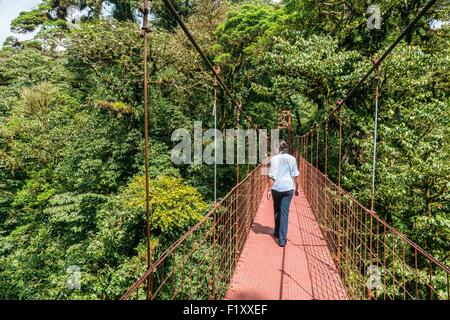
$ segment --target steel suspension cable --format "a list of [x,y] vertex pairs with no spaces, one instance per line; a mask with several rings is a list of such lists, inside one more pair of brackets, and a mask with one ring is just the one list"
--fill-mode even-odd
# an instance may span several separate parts
[[218,87],[218,83],[217,78],[215,75],[220,73],[220,67],[215,67],[214,79],[213,88],[214,86],[214,100],[213,104],[214,126],[214,136],[215,140],[214,145],[215,143],[214,162],[214,203],[217,203],[217,146],[217,113],[218,93],[217,91]]
[[369,210],[373,211],[374,209],[375,182],[376,164],[377,137],[378,118],[379,100],[379,92],[380,70],[380,64],[376,64],[376,71],[375,82],[376,80],[374,97],[375,103],[374,123],[373,146],[373,153],[372,168],[372,172],[371,205],[371,209]]
[[328,120],[325,124],[325,146],[324,150],[325,154],[324,173],[326,177],[327,176],[327,172],[328,168],[327,169],[328,163]]
[[[339,201],[338,210],[338,220],[339,230],[341,225],[342,203],[341,198],[342,193],[341,186],[341,178],[342,156],[342,122],[343,124],[342,117],[343,119],[342,112],[342,108],[340,108],[339,111],[339,149],[338,170],[338,203]],[[341,249],[340,234],[338,231],[337,237],[338,237],[337,241],[338,245],[337,256],[338,254],[338,265],[340,271],[341,265],[340,259]]]
[[[436,0],[430,0],[415,17],[407,26],[401,33],[375,62],[364,75],[347,93],[343,98],[337,100],[337,106],[320,122],[316,126],[320,125],[326,121],[330,120],[333,115],[347,102],[353,97],[356,91],[364,82],[377,68],[377,64],[381,64],[385,59],[400,42],[406,35],[410,33],[417,23],[428,11],[436,2]],[[316,127],[311,127],[311,131]]]
[[[375,80],[375,84],[374,99],[375,103],[374,122],[373,147],[372,173],[371,198],[371,204],[370,211],[374,212],[375,183],[376,159],[377,136],[378,118],[379,87],[380,77],[380,65],[376,59],[373,64],[376,66],[375,72],[376,72],[374,80]],[[372,227],[372,217],[370,223],[370,240],[369,242],[370,258],[369,262],[372,266],[372,244],[373,240]],[[372,291],[370,287],[368,287],[368,299],[372,299]]]
[[[146,216],[147,248],[147,266],[149,270],[152,264],[151,257],[151,220],[149,204],[150,191],[149,190],[149,145],[148,122],[148,52],[148,17],[149,11],[148,4],[148,0],[144,0],[144,12],[142,30],[141,35],[142,33],[144,44],[144,62],[143,60],[144,68],[144,116],[145,154],[145,200]],[[152,286],[151,275],[147,281],[147,298],[151,298]]]
[[316,169],[319,169],[319,157],[318,159],[319,151],[319,128],[317,128],[316,133],[316,154],[315,158],[317,159],[315,159],[316,165]]
[[244,116],[247,120],[254,128],[258,130],[257,127],[253,122],[250,116],[242,110],[242,105],[234,95],[225,83],[221,76],[217,73],[213,65],[207,56],[199,45],[197,41],[184,22],[180,16],[170,0],[163,0],[163,1],[176,20],[177,22],[196,50],[200,55],[206,64],[206,65],[213,73],[217,79],[220,85],[231,100],[238,109]]
[[[238,156],[239,152],[239,144],[237,143],[236,150],[236,184],[238,184],[240,180],[240,169]],[[241,109],[237,109],[236,112],[235,126],[238,130],[240,127],[240,114],[239,110]],[[238,142],[238,138],[236,138],[236,141]]]

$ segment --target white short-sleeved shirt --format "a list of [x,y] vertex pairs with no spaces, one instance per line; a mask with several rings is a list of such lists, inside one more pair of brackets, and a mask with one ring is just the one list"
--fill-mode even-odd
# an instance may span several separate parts
[[299,176],[299,172],[296,160],[294,157],[286,153],[281,153],[272,157],[270,161],[269,177],[275,180],[271,189],[279,192],[283,192],[293,190],[295,189],[295,183],[293,177]]

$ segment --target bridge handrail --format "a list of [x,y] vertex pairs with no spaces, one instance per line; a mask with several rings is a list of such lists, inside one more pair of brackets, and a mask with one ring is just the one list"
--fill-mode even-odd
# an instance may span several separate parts
[[[367,274],[358,272],[358,267],[372,265],[382,268],[386,271],[391,268],[391,274],[384,274],[384,279],[391,277],[389,284],[384,282],[383,293],[384,300],[389,295],[386,284],[391,285],[393,299],[399,298],[399,294],[394,294],[394,291],[403,291],[403,298],[409,297],[417,299],[424,296],[423,291],[424,287],[430,293],[425,298],[432,298],[436,292],[438,298],[450,299],[450,268],[427,252],[420,246],[378,216],[376,212],[370,210],[359,202],[353,195],[339,187],[332,180],[304,158],[298,154],[298,159],[301,170],[300,182],[304,191],[309,204],[321,228],[322,233],[325,238],[348,291],[355,287],[360,289],[365,286]],[[439,285],[446,288],[446,293],[442,293],[433,281],[433,276],[438,271],[443,273],[444,278]],[[423,257],[427,270],[417,265],[419,256]],[[348,292],[349,296],[360,298],[365,295],[360,291],[356,293]],[[399,270],[395,267],[399,262],[402,266],[400,272],[401,280],[397,280]],[[373,292],[368,291],[366,297],[374,298]],[[410,292],[415,281],[415,295]],[[410,279],[406,278],[409,271],[413,271]],[[399,245],[401,249],[401,256],[396,250]],[[427,279],[420,273],[424,271],[427,275]],[[359,279],[354,280],[357,274]],[[411,250],[408,254],[408,246]]]
[[[415,243],[395,228],[382,219],[375,211],[372,211],[360,203],[352,194],[345,190],[341,189],[342,194],[344,194],[360,207],[368,214],[372,216],[388,229],[410,245],[438,266],[445,271],[450,274],[450,267],[444,264],[425,251],[422,247]],[[326,180],[330,183],[337,187],[337,185],[331,180],[329,176],[323,175]],[[309,162],[305,160],[311,167],[315,169]]]
[[218,208],[222,207],[227,200],[242,186],[246,184],[254,175],[258,176],[258,171],[263,169],[268,163],[268,159],[267,159],[255,167],[252,171],[248,173],[244,179],[237,184],[222,198],[215,204],[213,206],[205,216],[192,227],[181,237],[168,247],[154,263],[146,271],[127,291],[120,299],[125,300],[129,299],[132,294],[146,281],[157,268],[161,266],[164,262],[176,249],[184,241],[205,223],[212,218]]

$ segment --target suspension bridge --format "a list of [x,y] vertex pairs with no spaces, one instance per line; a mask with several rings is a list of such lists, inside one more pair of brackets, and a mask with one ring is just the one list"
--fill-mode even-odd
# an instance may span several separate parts
[[[281,128],[288,130],[292,155],[296,157],[300,173],[300,195],[293,198],[289,214],[288,239],[285,247],[279,247],[273,235],[274,221],[272,203],[266,196],[268,181],[268,159],[255,167],[248,165],[246,177],[240,181],[239,165],[237,169],[237,184],[194,226],[152,262],[150,252],[150,224],[148,164],[148,122],[147,65],[148,1],[145,0],[142,33],[144,40],[144,106],[145,110],[147,227],[147,269],[122,297],[122,299],[315,299],[337,300],[358,299],[450,299],[450,268],[436,259],[397,230],[381,219],[374,210],[377,125],[380,69],[383,61],[433,5],[435,1],[429,1],[420,12],[379,58],[373,60],[373,64],[359,82],[349,90],[346,96],[336,102],[336,106],[322,121],[317,123],[303,136],[292,137],[289,114],[282,114]],[[356,91],[373,73],[375,82],[374,107],[375,105],[371,201],[370,208],[365,207],[350,193],[341,188],[343,120],[343,110]],[[169,0],[163,1],[214,76],[214,110],[217,105],[217,90],[219,85],[236,107],[236,126],[242,125],[241,116],[249,127],[258,128],[220,76],[220,70],[212,64]],[[337,182],[333,182],[328,175],[328,146],[329,126],[331,122],[338,125],[339,147]]]

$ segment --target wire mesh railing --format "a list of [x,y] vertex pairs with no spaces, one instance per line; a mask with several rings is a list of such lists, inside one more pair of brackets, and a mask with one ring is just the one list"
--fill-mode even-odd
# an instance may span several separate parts
[[300,169],[300,183],[312,210],[321,228],[322,232],[350,298],[355,299],[401,299],[426,300],[435,299],[450,300],[450,268],[435,259],[421,248],[378,217],[376,213],[363,206],[349,193],[341,189],[315,167],[302,157],[298,157]]
[[224,297],[252,224],[255,215],[267,184],[267,163],[262,163],[252,171],[221,200],[214,207],[208,214],[185,234],[168,248],[160,257],[130,288],[120,299],[156,299],[160,300],[173,299],[220,299]]

